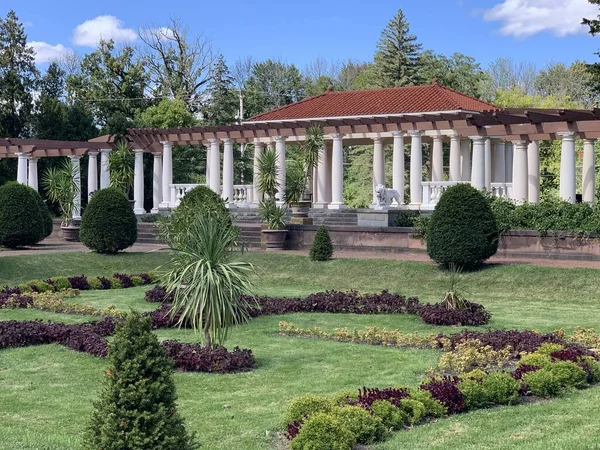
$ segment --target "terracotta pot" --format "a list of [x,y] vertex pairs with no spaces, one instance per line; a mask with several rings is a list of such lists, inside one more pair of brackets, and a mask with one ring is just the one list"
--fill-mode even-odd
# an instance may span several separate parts
[[62,225],[61,227],[62,235],[64,240],[70,242],[79,242],[79,234],[80,228],[81,227],[72,225],[66,226]]
[[292,213],[292,217],[300,218],[304,217],[308,217],[309,209],[310,211],[311,202],[306,201],[302,201],[302,202],[295,203],[290,205],[290,206]]
[[268,251],[283,250],[284,248],[285,239],[287,234],[287,230],[266,230],[261,230],[261,232],[265,238],[266,246],[266,250]]

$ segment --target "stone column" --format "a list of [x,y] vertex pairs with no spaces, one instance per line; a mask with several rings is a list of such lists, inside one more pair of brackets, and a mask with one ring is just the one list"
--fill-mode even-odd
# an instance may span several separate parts
[[420,205],[422,202],[422,132],[414,130],[408,132],[411,137],[411,152],[410,181],[410,196],[411,204]]
[[484,162],[485,188],[488,192],[491,190],[492,168],[492,146],[491,139],[485,139],[484,158]]
[[344,172],[343,163],[343,134],[332,134],[333,141],[332,152],[332,195],[331,202],[328,207],[330,209],[340,209],[344,208],[343,197],[343,176]]
[[221,190],[220,163],[220,143],[218,139],[214,138],[209,140],[210,150],[208,155],[209,159],[208,164],[210,174],[208,187],[220,196]]
[[591,204],[595,203],[595,197],[596,193],[595,186],[595,139],[585,139],[584,142],[583,164],[582,175],[582,200]]
[[505,142],[505,183],[513,183],[513,161],[514,157],[513,155],[514,151],[514,147],[512,142]]
[[254,204],[258,204],[262,199],[262,195],[259,188],[260,171],[259,170],[259,160],[263,150],[263,145],[258,139],[254,139],[254,148],[253,171],[253,187],[254,191],[253,202]]
[[98,165],[97,160],[98,152],[88,152],[88,202],[93,193],[98,190]]
[[540,202],[540,167],[539,148],[538,141],[532,141],[528,146],[527,150],[528,184],[528,202],[536,204]]
[[17,177],[17,182],[21,184],[27,185],[28,183],[27,169],[28,161],[26,153],[16,153],[18,158]]
[[110,153],[110,149],[103,149],[99,151],[101,155],[100,166],[100,188],[103,189],[108,188],[110,185],[109,157]]
[[286,138],[285,136],[278,136],[274,138],[275,140],[275,146],[277,157],[277,179],[279,187],[278,191],[276,196],[279,204],[283,204],[285,201],[286,177],[286,146],[285,142]]
[[432,173],[431,182],[439,182],[443,181],[443,142],[441,136],[434,136],[432,146],[432,161],[431,163]]
[[470,137],[473,143],[472,160],[472,166],[471,185],[478,190],[485,190],[485,138],[478,136]]
[[492,183],[506,183],[506,166],[505,157],[506,159],[505,150],[505,141],[498,139],[493,140],[492,162]]
[[177,199],[171,199],[171,184],[173,184],[172,175],[173,177],[172,164],[172,143],[167,141],[162,141],[163,149],[162,174],[162,200],[160,205],[160,209],[171,209],[171,203]]
[[561,199],[574,204],[576,200],[576,172],[575,145],[575,134],[572,132],[562,132],[558,133],[562,140],[560,174],[560,195]]
[[162,174],[163,170],[162,157],[162,153],[158,152],[153,154],[153,207],[151,212],[155,214],[159,212],[160,205],[163,200],[162,191]]
[[81,181],[80,160],[80,156],[71,156],[70,158],[73,169],[73,180],[76,187],[74,195],[74,202],[72,216],[73,220],[77,220],[81,218]]
[[449,177],[450,181],[461,181],[461,137],[457,135],[452,135],[450,138],[450,160]]
[[405,171],[404,148],[404,133],[400,132],[393,132],[393,187],[394,190],[398,191],[402,204],[404,201]]
[[230,137],[222,140],[224,145],[223,164],[223,187],[222,198],[226,200],[228,207],[234,206],[233,197],[234,175],[233,150],[234,141]]
[[378,202],[376,194],[375,189],[377,185],[385,185],[385,177],[384,156],[383,143],[381,137],[378,136],[373,139],[373,204],[377,206]]
[[513,199],[518,203],[523,203],[528,201],[528,150],[527,152],[529,141],[524,140],[513,142]]
[[38,158],[30,156],[28,160],[28,186],[32,188],[37,191],[39,190],[38,181]]
[[467,137],[461,140],[461,182],[469,182],[471,178],[471,154],[470,141]]
[[143,149],[133,149],[135,159],[134,162],[134,213],[137,215],[145,214],[144,203],[144,176],[143,153]]
[[329,159],[327,153],[327,147],[325,143],[321,149],[317,166],[316,181],[316,201],[313,205],[314,208],[327,208],[327,184],[329,181],[329,176],[330,171],[329,164]]

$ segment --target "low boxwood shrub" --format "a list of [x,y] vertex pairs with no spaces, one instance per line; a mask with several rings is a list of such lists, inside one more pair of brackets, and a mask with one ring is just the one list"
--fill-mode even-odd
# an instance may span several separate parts
[[315,236],[315,238],[309,252],[309,256],[311,260],[316,261],[326,261],[331,259],[333,255],[333,247],[329,233],[326,227],[322,225],[319,228]]
[[509,373],[503,372],[492,372],[486,377],[481,382],[483,388],[486,393],[486,399],[489,404],[498,405],[512,405],[517,403],[519,399],[519,391],[520,385]]
[[550,355],[536,352],[528,354],[523,354],[520,359],[517,363],[518,366],[535,366],[543,368],[549,367],[551,363],[551,359]]
[[425,417],[438,418],[446,415],[448,411],[446,407],[439,401],[433,398],[431,392],[426,390],[418,389],[409,389],[410,398],[418,401],[422,403],[425,408]]
[[318,412],[328,413],[332,410],[334,403],[331,398],[315,395],[306,395],[294,399],[289,405],[285,416],[285,420],[288,424],[296,422],[302,423],[306,418]]
[[408,424],[412,426],[420,422],[424,418],[426,413],[426,409],[424,405],[419,401],[411,398],[408,398],[400,400],[399,409],[405,414]]
[[386,400],[376,400],[371,405],[370,410],[373,415],[381,421],[387,430],[399,430],[403,429],[406,421],[406,414],[396,406]]
[[559,379],[549,370],[549,369],[544,368],[523,374],[522,381],[527,385],[530,392],[536,396],[548,398],[560,395],[562,391],[562,385]]
[[137,220],[129,201],[119,189],[112,188],[98,190],[91,198],[82,216],[80,234],[80,239],[82,243],[92,250],[101,253],[115,253],[132,246],[137,241]]
[[350,450],[355,443],[355,436],[350,430],[346,428],[340,420],[332,414],[319,412],[311,416],[302,426],[297,436],[291,442],[291,450]]
[[561,384],[563,387],[570,388],[581,388],[587,384],[587,373],[582,368],[572,361],[558,361],[551,364],[548,369]]
[[58,291],[66,289],[72,288],[72,286],[68,278],[63,276],[56,276],[58,277],[53,277],[49,280],[56,290]]
[[417,218],[421,215],[419,211],[411,210],[401,210],[398,214],[394,222],[394,226],[399,227],[413,227],[414,225],[415,218]]
[[354,436],[354,441],[359,444],[367,445],[372,444],[382,438],[385,433],[385,428],[381,419],[363,408],[355,406],[347,406],[339,407],[335,406],[331,412],[332,416],[339,420],[342,426],[350,431]]
[[487,324],[491,318],[491,314],[480,304],[464,301],[464,308],[456,309],[449,309],[444,305],[439,303],[431,305],[422,305],[418,312],[419,315],[424,322],[431,325],[442,326],[454,325],[467,326],[479,326]]

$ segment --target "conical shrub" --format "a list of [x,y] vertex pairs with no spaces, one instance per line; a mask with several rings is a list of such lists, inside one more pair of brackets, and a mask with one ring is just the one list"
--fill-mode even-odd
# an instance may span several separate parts
[[325,226],[321,226],[316,233],[314,241],[310,250],[309,256],[311,260],[316,261],[326,261],[331,259],[333,255],[333,246],[327,229]]

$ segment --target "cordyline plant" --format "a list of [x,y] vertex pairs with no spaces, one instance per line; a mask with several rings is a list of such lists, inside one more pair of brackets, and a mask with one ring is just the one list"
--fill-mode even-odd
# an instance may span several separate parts
[[126,197],[129,197],[129,192],[134,181],[134,166],[135,158],[134,154],[131,150],[129,144],[125,141],[120,141],[117,145],[116,150],[110,153],[109,157],[110,185],[115,188],[123,192]]
[[280,170],[277,165],[277,153],[273,150],[266,150],[259,156],[258,163],[258,188],[263,198],[259,204],[259,214],[262,220],[266,223],[269,230],[280,230],[285,229],[285,222],[284,220],[286,209],[276,204],[276,193],[280,186],[277,177]]
[[287,175],[286,186],[286,202],[292,204],[298,203],[304,200],[307,191],[311,191],[313,175],[313,171],[317,167],[324,144],[324,130],[321,125],[313,124],[306,129],[305,141],[301,149],[302,153],[301,158],[290,162],[290,170]]
[[81,176],[78,167],[74,166],[70,159],[66,159],[61,166],[46,169],[42,182],[43,186],[46,191],[50,201],[57,203],[61,212],[62,218],[62,224],[66,226],[72,224],[72,218],[75,201],[75,197],[80,194],[80,187],[76,180]]
[[174,299],[170,313],[171,317],[178,316],[178,325],[191,326],[194,330],[203,332],[203,343],[208,348],[212,348],[214,344],[222,345],[226,339],[231,327],[245,322],[250,318],[249,309],[251,305],[246,301],[241,301],[241,297],[250,294],[252,290],[251,275],[255,273],[254,265],[243,261],[232,261],[232,251],[238,244],[239,231],[236,227],[226,224],[212,213],[197,214],[182,233],[186,233],[186,238],[178,240],[178,246],[173,249],[175,253],[171,261],[171,270],[164,276],[167,294],[174,293]]
[[450,288],[444,295],[440,303],[444,307],[449,310],[465,309],[467,307],[467,303],[458,288],[458,285],[462,279],[462,274],[461,276],[462,269],[454,264],[450,264],[449,268],[450,282]]

